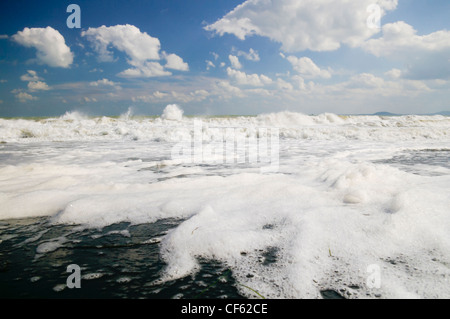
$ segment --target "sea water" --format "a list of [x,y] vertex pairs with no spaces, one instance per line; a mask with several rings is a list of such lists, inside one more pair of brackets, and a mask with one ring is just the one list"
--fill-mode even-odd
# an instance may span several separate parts
[[[170,106],[161,117],[88,117],[74,111],[58,118],[32,119],[0,119],[0,297],[89,298],[93,297],[140,298],[450,298],[450,118],[442,116],[339,116],[331,113],[312,116],[291,112],[231,117],[185,117],[180,109]],[[69,289],[67,266],[77,264],[81,270],[81,288]]]

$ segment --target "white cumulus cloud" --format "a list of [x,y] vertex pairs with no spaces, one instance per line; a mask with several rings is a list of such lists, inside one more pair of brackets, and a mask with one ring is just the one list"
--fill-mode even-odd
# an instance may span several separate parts
[[39,81],[28,82],[28,90],[32,92],[37,91],[45,91],[50,89],[48,85],[45,82]]
[[[44,82],[42,78],[38,76],[37,72],[33,70],[27,70],[27,73],[21,76],[20,79],[23,81],[28,82],[27,86],[29,91],[32,92],[41,91],[45,91],[50,90],[50,87]],[[22,100],[26,100],[26,97],[22,97]]]
[[417,31],[410,25],[400,20],[399,22],[386,24],[382,27],[383,35],[382,37],[376,39],[372,39],[363,44],[363,48],[376,56],[391,56],[397,54],[403,54],[409,52],[426,51],[430,52],[450,49],[450,31],[444,30],[431,33],[427,35],[417,35]]
[[160,43],[159,39],[152,37],[145,32],[141,32],[136,26],[126,24],[128,25],[118,25],[109,27],[103,26],[96,28],[90,28],[86,31],[82,31],[81,35],[87,38],[93,45],[99,56],[100,61],[107,62],[111,62],[114,60],[113,53],[109,50],[109,46],[115,48],[120,51],[125,52],[132,62],[143,62],[147,60],[160,60]]
[[292,65],[294,70],[299,73],[302,77],[309,78],[318,78],[318,77],[327,79],[332,77],[330,71],[319,68],[310,58],[306,57],[298,58],[294,56],[289,56],[286,58]]
[[121,86],[114,82],[105,78],[99,80],[90,82],[89,84],[91,87],[102,88],[108,88],[106,89],[112,88],[116,90],[120,90],[122,89]]
[[159,39],[151,36],[145,32],[143,32],[135,26],[127,24],[107,27],[103,26],[96,28],[90,28],[86,31],[82,31],[81,35],[85,37],[90,41],[98,55],[100,61],[105,62],[114,62],[114,55],[110,48],[114,48],[126,54],[128,58],[127,62],[133,67],[118,74],[123,77],[146,77],[167,76],[173,74],[165,69],[159,62],[154,62],[165,58],[167,62],[165,68],[183,71],[187,71],[189,68],[188,64],[184,62],[182,58],[174,54],[160,53],[161,45]]
[[264,75],[252,74],[247,74],[244,72],[227,67],[227,73],[229,77],[236,81],[236,83],[240,85],[261,86],[267,85],[272,83],[272,79]]
[[22,92],[17,92],[15,96],[21,103],[24,103],[28,101],[37,100],[37,97],[35,97],[29,94],[30,93]]
[[277,86],[280,90],[291,91],[295,88],[293,86],[292,84],[287,82],[280,78],[278,78],[277,81]]
[[215,68],[216,67],[214,63],[212,61],[208,60],[204,61],[206,62],[206,69],[209,70],[212,68]]
[[172,74],[171,72],[165,70],[163,66],[157,62],[151,62],[147,61],[140,64],[136,64],[134,68],[128,69],[119,73],[118,76],[131,78],[136,77],[151,77],[168,76]]
[[446,30],[442,30],[423,35],[418,35],[416,30],[410,25],[402,21],[387,24],[382,27],[382,36],[378,38],[369,40],[361,45],[364,50],[378,57],[383,57],[400,62],[407,65],[407,69],[403,70],[401,76],[406,78],[417,79],[445,79],[450,78],[450,62],[448,58],[450,55],[450,31]]
[[91,86],[114,86],[115,84],[114,82],[104,78],[103,79],[91,82],[90,83]]
[[229,55],[229,59],[232,67],[235,69],[241,69],[242,67],[242,66],[237,56],[231,55]]
[[391,71],[385,72],[385,74],[386,76],[392,79],[399,79],[402,75],[402,71],[399,69],[394,68],[394,69],[389,70]]
[[170,55],[166,55],[165,58],[167,62],[165,66],[166,68],[175,70],[184,71],[189,71],[189,67],[187,63],[183,61],[183,59],[175,54],[168,54]]
[[258,52],[251,48],[250,47],[249,52],[239,51],[237,52],[237,56],[242,56],[246,59],[250,61],[254,61],[255,62],[260,61],[260,58]]
[[380,31],[378,29],[369,27],[367,22],[371,14],[366,10],[370,5],[375,4],[379,5],[381,18],[389,10],[394,10],[397,6],[398,0],[360,0],[356,1],[340,0],[247,0],[217,21],[204,28],[219,35],[232,34],[242,40],[249,36],[256,35],[267,37],[272,40],[281,43],[284,52],[297,52],[306,50],[321,51],[332,51],[337,49],[343,44],[356,46]]
[[66,45],[64,37],[56,30],[51,27],[47,27],[45,28],[26,28],[12,36],[12,38],[15,42],[27,47],[34,47],[37,51],[36,56],[39,63],[48,65],[54,67],[59,67],[68,68],[73,62],[73,54],[68,46]]
[[23,81],[29,82],[30,81],[37,81],[42,80],[37,74],[37,72],[33,70],[27,70],[27,73],[21,76],[20,79]]

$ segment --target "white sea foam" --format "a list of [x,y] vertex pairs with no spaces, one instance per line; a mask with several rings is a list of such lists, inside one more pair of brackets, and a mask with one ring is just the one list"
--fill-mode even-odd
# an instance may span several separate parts
[[[340,116],[333,114],[324,114],[313,116],[290,112],[271,113],[252,117],[223,117],[201,118],[204,124],[204,135],[213,138],[217,128],[239,128],[248,135],[253,135],[257,137],[257,129],[263,127],[275,127],[280,129],[280,137],[295,139],[333,140],[372,140],[386,141],[435,139],[440,140],[450,140],[448,129],[450,122],[450,117],[438,116],[406,116],[390,117],[368,116]],[[140,140],[177,141],[193,134],[193,118],[183,117],[183,111],[176,105],[168,105],[160,118],[133,118],[131,109],[119,118],[98,117],[91,118],[77,112],[67,113],[61,117],[36,120],[17,119],[13,120],[0,119],[0,136],[2,142],[16,142],[27,143],[33,141],[104,141],[121,139],[126,140]]]
[[162,119],[169,120],[181,121],[183,117],[183,110],[178,107],[177,105],[173,104],[172,105],[168,105],[164,110],[162,115],[161,116]]
[[36,248],[36,252],[39,254],[44,254],[55,251],[56,250],[62,247],[64,243],[68,242],[67,238],[63,237],[60,237],[55,240],[49,241],[42,243]]
[[[102,227],[121,222],[146,223],[168,218],[178,219],[181,223],[159,239],[142,242],[158,243],[167,266],[161,280],[170,280],[186,276],[200,269],[198,258],[219,260],[230,267],[242,293],[250,297],[258,297],[252,290],[266,297],[283,298],[319,297],[322,289],[346,290],[346,297],[388,297],[450,298],[450,210],[450,169],[433,161],[435,152],[449,154],[449,118],[438,116],[409,116],[397,117],[317,115],[313,116],[285,112],[250,117],[203,118],[203,137],[208,142],[219,137],[216,127],[240,129],[257,138],[260,127],[280,128],[279,171],[263,174],[252,165],[180,164],[169,157],[174,143],[193,134],[193,119],[186,117],[146,118],[90,118],[76,114],[67,114],[60,118],[41,120],[0,120],[1,139],[8,143],[0,145],[0,219],[46,216],[55,224],[79,224],[85,227]],[[417,171],[408,170],[413,164],[397,163],[391,159],[413,151],[423,151],[430,160],[421,162]],[[37,253],[51,252],[64,244],[64,237],[40,243]],[[373,264],[380,270],[380,287],[371,287],[367,284]]]

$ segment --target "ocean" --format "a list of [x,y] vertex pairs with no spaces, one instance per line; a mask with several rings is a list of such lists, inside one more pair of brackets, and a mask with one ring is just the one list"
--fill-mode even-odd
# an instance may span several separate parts
[[183,116],[181,110],[172,105],[160,117],[138,117],[128,113],[118,117],[91,117],[75,112],[52,118],[20,119],[0,119],[0,298],[271,298],[275,299],[366,298],[450,298],[450,116],[345,116],[332,114],[308,115],[291,112],[283,112],[250,116]]

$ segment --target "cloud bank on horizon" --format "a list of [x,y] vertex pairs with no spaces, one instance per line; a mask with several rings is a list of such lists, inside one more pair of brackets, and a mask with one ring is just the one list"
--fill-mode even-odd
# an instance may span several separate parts
[[[337,1],[333,0],[248,0],[226,5],[212,2],[167,4],[161,0],[149,20],[142,20],[131,11],[122,18],[126,23],[97,24],[94,19],[83,19],[82,29],[69,29],[49,18],[49,25],[40,27],[27,25],[28,19],[21,23],[26,25],[10,34],[0,34],[2,77],[0,83],[0,116],[14,116],[60,114],[69,109],[81,109],[94,114],[109,114],[120,113],[132,106],[139,112],[149,114],[159,113],[166,104],[180,103],[187,113],[214,114],[253,114],[286,110],[308,113],[370,113],[383,110],[400,113],[429,113],[450,109],[450,32],[445,27],[445,9],[450,10],[450,5],[442,0],[428,5],[415,1],[383,0]],[[418,19],[424,7],[437,15],[426,21]],[[177,13],[177,5],[189,6],[193,15]],[[83,13],[91,9],[88,1],[79,4]],[[12,9],[2,3],[5,14]],[[408,21],[423,21],[412,26]],[[122,10],[120,6],[108,10]]]

